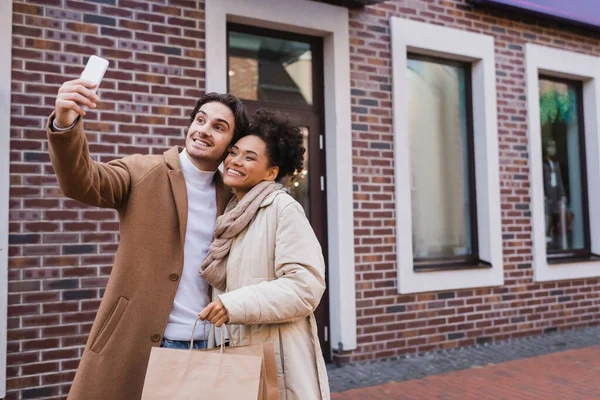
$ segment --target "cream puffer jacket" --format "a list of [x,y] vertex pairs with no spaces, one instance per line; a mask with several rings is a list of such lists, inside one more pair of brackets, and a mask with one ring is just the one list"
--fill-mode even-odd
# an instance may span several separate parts
[[227,293],[213,293],[221,299],[228,311],[230,333],[234,344],[252,344],[271,341],[275,348],[281,400],[328,400],[330,396],[326,369],[319,342],[315,317],[313,313],[320,301],[325,289],[325,267],[321,247],[300,204],[281,189],[268,196],[263,202],[254,220],[234,239],[227,263]]

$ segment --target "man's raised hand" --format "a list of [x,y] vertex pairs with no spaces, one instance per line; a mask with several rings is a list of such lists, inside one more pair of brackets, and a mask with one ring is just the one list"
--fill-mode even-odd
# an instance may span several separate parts
[[92,91],[97,85],[94,83],[80,79],[64,82],[58,92],[55,104],[55,123],[58,128],[66,128],[72,125],[78,116],[83,116],[87,113],[81,107],[86,106],[91,109],[96,108],[99,97]]

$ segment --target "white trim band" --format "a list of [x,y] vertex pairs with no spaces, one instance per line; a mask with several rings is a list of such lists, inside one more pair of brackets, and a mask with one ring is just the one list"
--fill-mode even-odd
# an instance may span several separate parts
[[4,22],[0,24],[0,54],[4,55],[0,64],[0,190],[0,398],[4,398],[6,394],[7,338],[8,276],[8,229],[9,219],[10,143],[11,87],[12,52],[12,1],[5,1],[0,3],[0,15]]

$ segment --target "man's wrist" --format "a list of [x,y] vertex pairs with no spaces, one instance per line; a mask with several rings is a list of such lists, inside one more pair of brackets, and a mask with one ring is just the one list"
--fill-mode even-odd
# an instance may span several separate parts
[[77,122],[77,118],[69,127],[63,128],[57,126],[56,124],[56,120],[53,120],[52,123],[52,130],[56,132],[62,132],[70,130],[75,126],[78,121]]

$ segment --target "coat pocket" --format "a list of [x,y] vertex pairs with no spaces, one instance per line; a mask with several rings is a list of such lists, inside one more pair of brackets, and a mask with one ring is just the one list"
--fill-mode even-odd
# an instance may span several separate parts
[[90,348],[91,351],[98,354],[101,352],[113,333],[121,318],[129,301],[127,298],[120,296],[116,304],[111,311],[100,330],[97,336],[92,344]]

